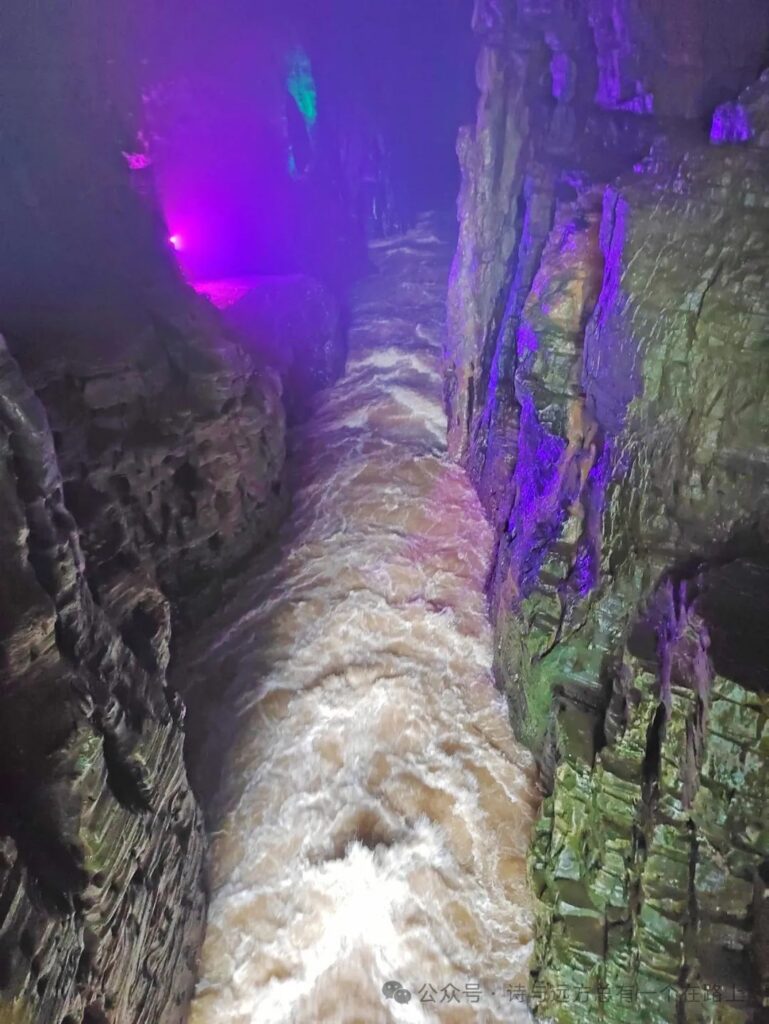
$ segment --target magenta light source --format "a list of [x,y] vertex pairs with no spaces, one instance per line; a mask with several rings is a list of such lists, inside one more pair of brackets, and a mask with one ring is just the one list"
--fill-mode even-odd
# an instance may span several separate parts
[[172,248],[178,252],[183,249],[183,240],[180,234],[173,234],[169,236],[168,241]]

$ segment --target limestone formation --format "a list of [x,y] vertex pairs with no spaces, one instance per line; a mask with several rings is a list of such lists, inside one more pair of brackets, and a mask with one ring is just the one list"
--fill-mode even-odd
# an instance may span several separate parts
[[169,637],[163,614],[137,622],[137,641],[124,634],[91,587],[76,524],[64,500],[64,489],[45,412],[23,379],[4,342],[0,348],[0,444],[2,448],[2,649],[2,856],[0,870],[0,1020],[179,1022],[192,982],[192,969],[204,919],[202,860],[205,845],[201,817],[187,784],[182,754],[183,705],[163,684]]
[[[639,5],[591,3],[585,17],[564,3],[475,5],[482,50],[478,126],[461,140],[465,180],[460,204],[460,244],[452,285],[447,394],[455,451],[466,464],[499,531],[490,595],[497,633],[497,675],[509,696],[513,726],[538,755],[547,791],[530,862],[541,909],[531,994],[538,1013],[562,1022],[758,1020],[767,969],[767,691],[765,621],[769,606],[769,419],[766,291],[769,284],[769,168],[763,135],[765,77],[752,86],[769,39],[769,14],[748,3],[732,26],[718,3],[699,2],[657,6],[642,20]],[[702,116],[716,112],[712,134]]]

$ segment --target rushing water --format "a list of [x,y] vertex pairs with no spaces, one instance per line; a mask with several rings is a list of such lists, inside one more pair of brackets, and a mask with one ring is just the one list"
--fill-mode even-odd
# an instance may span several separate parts
[[[447,251],[425,222],[414,234],[373,249],[377,271],[356,295],[347,375],[320,398],[313,417],[295,440],[295,501],[274,566],[248,578],[196,642],[185,672],[192,698],[205,691],[237,709],[217,799],[210,915],[192,1024],[375,1024],[387,1022],[521,1021],[530,1019],[514,988],[525,983],[532,938],[532,915],[524,865],[536,794],[532,764],[512,737],[503,701],[491,681],[492,639],[482,592],[493,538],[465,474],[446,460],[440,372]],[[401,991],[388,999],[381,990],[387,981],[399,981],[412,997]]]

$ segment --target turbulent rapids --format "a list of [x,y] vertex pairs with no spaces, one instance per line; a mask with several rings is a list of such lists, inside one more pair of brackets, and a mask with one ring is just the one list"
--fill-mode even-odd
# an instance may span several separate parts
[[294,504],[274,564],[253,572],[197,639],[184,668],[189,696],[234,709],[222,775],[210,813],[215,821],[209,922],[191,1020],[195,1024],[337,1024],[432,1021],[522,1021],[530,1018],[514,991],[524,982],[532,941],[532,916],[524,863],[536,799],[533,766],[511,735],[504,703],[491,680],[492,640],[483,591],[493,537],[463,471],[446,461],[440,375],[447,250],[425,222],[415,233],[372,249],[377,270],[355,294],[347,375],[318,399],[312,418],[294,441]]

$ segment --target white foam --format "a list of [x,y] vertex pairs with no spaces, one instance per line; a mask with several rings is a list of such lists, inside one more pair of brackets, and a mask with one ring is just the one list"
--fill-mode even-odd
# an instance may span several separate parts
[[[508,997],[507,987],[525,983],[532,938],[532,915],[524,867],[535,799],[532,764],[512,738],[504,702],[490,680],[492,639],[482,591],[493,539],[472,488],[460,470],[446,461],[440,376],[424,345],[440,346],[440,331],[419,327],[420,309],[441,302],[440,283],[410,290],[412,305],[399,300],[392,318],[414,323],[401,348],[394,347],[382,306],[399,285],[434,267],[442,254],[426,234],[375,250],[383,271],[359,301],[353,332],[367,347],[352,350],[348,377],[325,394],[301,438],[296,498],[277,567],[244,583],[239,595],[200,635],[186,667],[193,693],[229,686],[238,714],[238,737],[227,758],[226,782],[216,800],[220,821],[213,851],[212,903],[191,1024],[348,1024],[529,1020],[528,1010]],[[413,993],[409,1004],[383,998],[382,984],[396,978]],[[472,1003],[463,988],[477,980],[484,986],[480,1004]],[[435,1004],[422,1003],[418,989],[425,983],[439,989]],[[441,1004],[440,988],[454,984],[461,1001]],[[372,331],[388,336],[382,349],[371,348]]]

